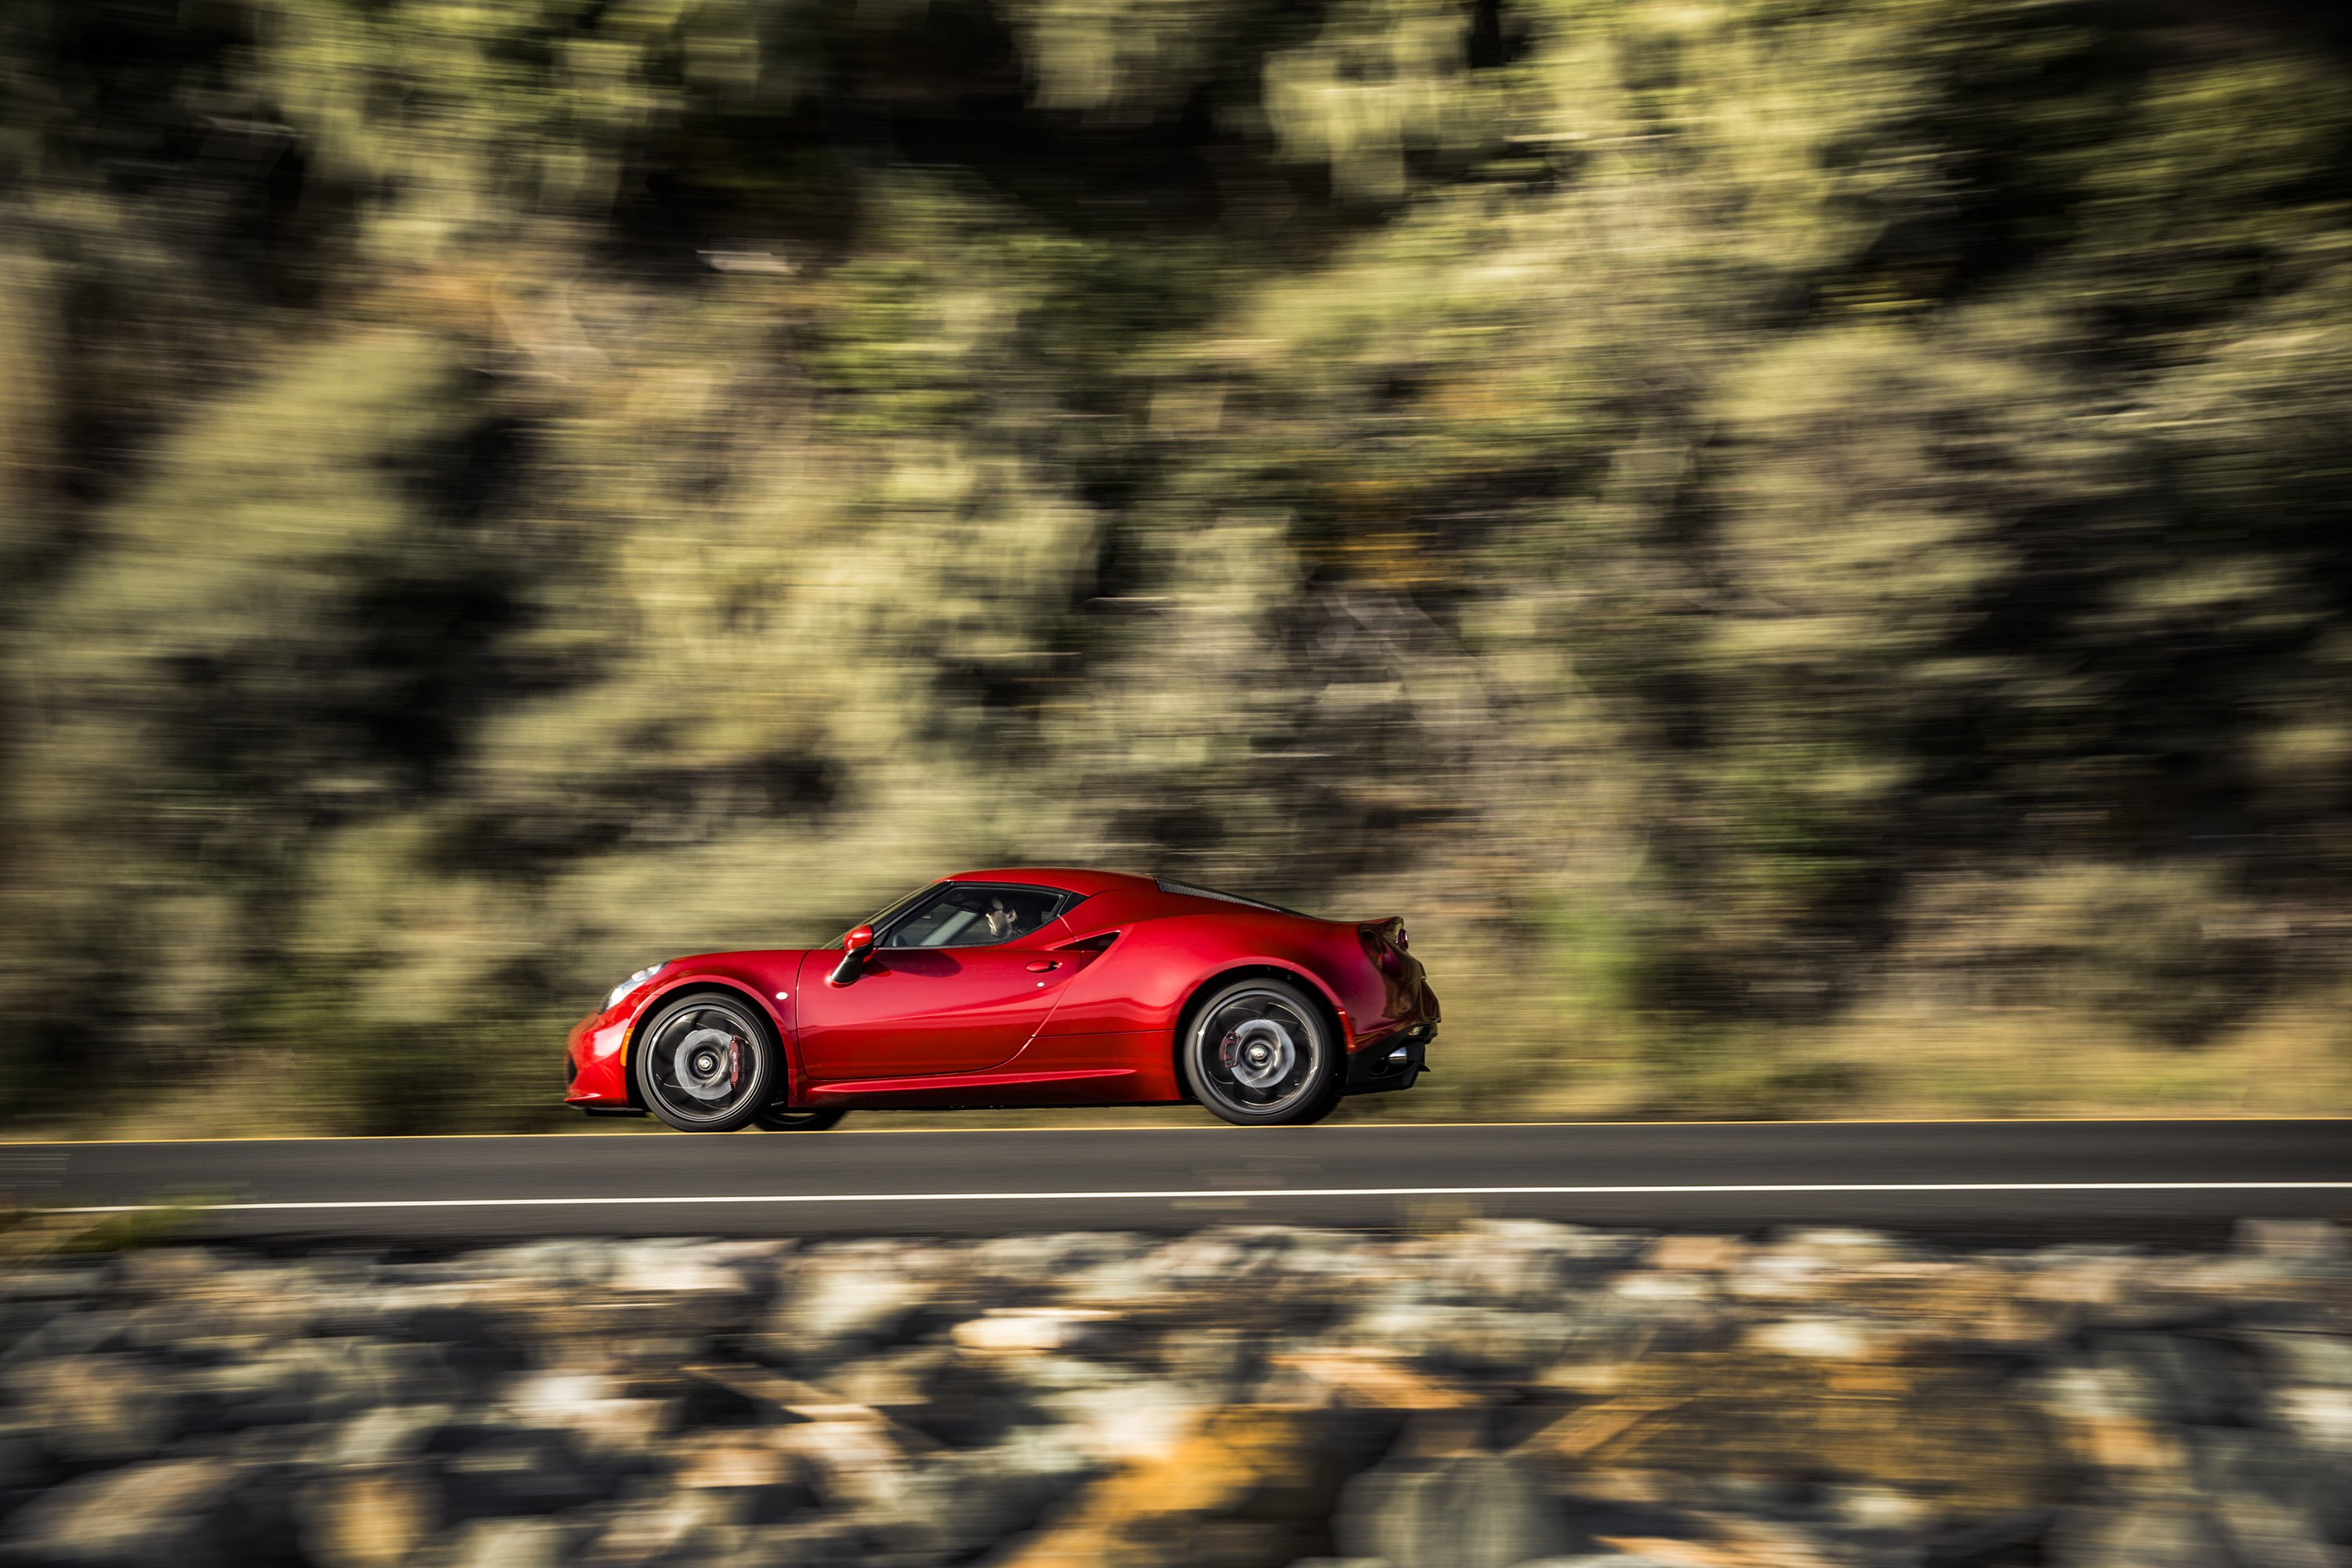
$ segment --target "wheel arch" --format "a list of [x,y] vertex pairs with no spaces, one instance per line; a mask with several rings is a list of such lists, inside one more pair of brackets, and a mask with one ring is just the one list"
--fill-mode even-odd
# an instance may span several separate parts
[[1199,1009],[1215,992],[1234,982],[1249,979],[1277,979],[1299,983],[1324,1012],[1324,1021],[1335,1031],[1333,1036],[1343,1067],[1351,1038],[1351,1024],[1345,1008],[1326,981],[1302,966],[1265,957],[1223,965],[1198,980],[1187,992],[1178,1012],[1169,1043],[1171,1067],[1183,1100],[1195,1102],[1181,1066],[1184,1044]]
[[635,1069],[640,1037],[644,1025],[672,1002],[688,994],[711,993],[725,994],[750,1003],[768,1024],[779,1047],[784,1089],[788,1098],[797,1098],[799,1071],[791,1033],[768,1000],[746,984],[722,976],[703,974],[684,976],[652,997],[638,1011],[631,1022],[622,1047],[621,1072],[631,1107],[647,1110]]

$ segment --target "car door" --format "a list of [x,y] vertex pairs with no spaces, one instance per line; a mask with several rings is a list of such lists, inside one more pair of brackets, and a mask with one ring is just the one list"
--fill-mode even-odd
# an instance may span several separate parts
[[[1011,1058],[1034,1035],[1058,998],[1059,987],[1080,965],[1047,949],[1067,936],[1057,913],[1075,900],[1055,890],[951,883],[885,930],[859,973],[839,986],[828,979],[834,954],[814,952],[804,966],[796,1007],[797,1040],[803,1072],[812,1079],[834,1080],[978,1072]],[[991,901],[1017,903],[1021,915],[1002,936],[986,930],[984,911]]]

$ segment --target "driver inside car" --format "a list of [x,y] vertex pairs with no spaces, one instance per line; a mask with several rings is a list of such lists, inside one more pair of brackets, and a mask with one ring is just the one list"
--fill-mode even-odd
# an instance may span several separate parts
[[1015,890],[950,888],[934,896],[894,926],[880,945],[890,948],[922,948],[992,946],[1024,936],[1046,925],[1063,900],[1050,894],[1030,895]]
[[1001,942],[1025,932],[1026,927],[1019,913],[1000,896],[992,896],[983,920],[988,940],[991,943]]

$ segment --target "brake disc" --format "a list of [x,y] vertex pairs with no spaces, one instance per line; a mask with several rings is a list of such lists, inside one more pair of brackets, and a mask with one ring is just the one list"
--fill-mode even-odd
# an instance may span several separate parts
[[1246,1022],[1229,1033],[1222,1043],[1222,1052],[1237,1082],[1251,1089],[1266,1089],[1278,1083],[1289,1075],[1297,1059],[1297,1049],[1289,1033],[1273,1019],[1260,1018]]
[[720,1029],[706,1027],[690,1032],[675,1048],[673,1059],[679,1086],[693,1097],[707,1101],[720,1101],[730,1097],[740,1084],[743,1069],[743,1041]]

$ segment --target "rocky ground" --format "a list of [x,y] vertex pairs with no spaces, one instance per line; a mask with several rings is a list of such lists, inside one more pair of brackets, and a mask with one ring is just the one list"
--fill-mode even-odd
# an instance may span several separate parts
[[286,1259],[184,1246],[10,1264],[0,1283],[0,1563],[468,1567],[555,1564],[1266,1565],[1341,1558],[1412,1568],[2061,1564],[2070,1568],[2320,1568],[2352,1560],[2352,1268],[2341,1233],[2318,1224],[2248,1225],[2227,1254],[2168,1255],[2102,1246],[1965,1254],[1853,1231],[1738,1239],[1495,1222],[1395,1237],[1251,1227],[1191,1235],[1046,1234],[974,1243],[554,1243],[428,1258],[356,1251]]

